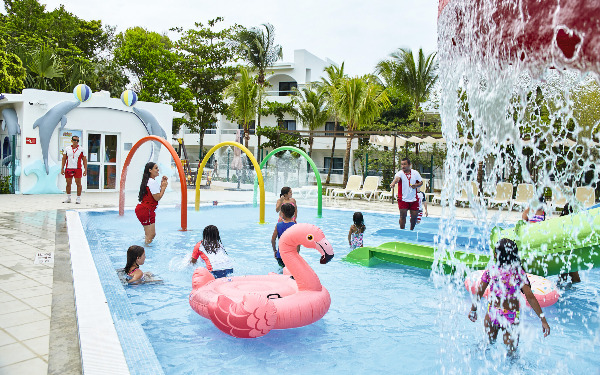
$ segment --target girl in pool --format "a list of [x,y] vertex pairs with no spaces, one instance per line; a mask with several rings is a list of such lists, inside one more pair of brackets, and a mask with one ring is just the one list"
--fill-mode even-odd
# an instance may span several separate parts
[[280,213],[278,221],[281,222],[283,221],[283,217],[280,211],[283,204],[287,204],[288,203],[293,205],[295,210],[292,219],[292,221],[296,222],[297,214],[297,207],[296,200],[292,196],[292,189],[289,187],[283,187],[281,190],[280,197],[276,204],[276,212]]
[[363,216],[361,212],[355,212],[353,216],[353,220],[354,224],[351,225],[348,235],[348,241],[351,248],[353,250],[359,247],[363,247],[363,235],[366,229],[364,222]]
[[125,274],[125,278],[128,283],[140,283],[144,281],[144,274],[139,267],[144,264],[145,260],[145,251],[143,247],[135,245],[133,245],[128,248],[127,253],[127,261],[126,265],[124,269]]
[[503,339],[510,352],[514,352],[518,344],[519,335],[516,329],[519,323],[520,307],[518,296],[519,291],[523,292],[529,304],[541,319],[544,336],[548,336],[551,331],[539,304],[532,292],[530,284],[520,262],[517,246],[513,240],[504,238],[499,241],[494,252],[495,264],[487,268],[483,274],[478,292],[469,314],[469,319],[474,322],[477,320],[477,303],[481,298],[489,284],[490,290],[488,309],[484,322],[485,328],[490,341],[495,341],[500,329],[504,331]]
[[167,177],[163,176],[160,182],[155,179],[159,174],[159,170],[158,165],[152,162],[148,162],[145,166],[142,181],[140,187],[138,198],[139,202],[135,209],[136,216],[144,228],[145,236],[145,243],[150,244],[156,235],[155,226],[155,210],[159,201],[163,196],[168,183]]
[[230,260],[222,244],[217,226],[209,225],[204,228],[202,241],[198,242],[194,248],[190,263],[195,264],[200,257],[205,263],[207,270],[216,278],[226,277],[233,273],[233,268]]

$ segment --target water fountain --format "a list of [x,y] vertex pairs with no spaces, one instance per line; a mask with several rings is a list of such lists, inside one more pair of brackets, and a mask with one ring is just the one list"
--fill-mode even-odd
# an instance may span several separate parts
[[[513,178],[520,175],[519,181],[535,185],[535,195],[530,204],[535,207],[537,197],[544,193],[565,196],[573,207],[582,208],[573,195],[574,184],[596,186],[600,173],[598,138],[598,118],[590,122],[581,101],[586,90],[600,91],[598,87],[600,68],[600,2],[523,0],[518,2],[506,0],[475,2],[463,0],[440,0],[438,24],[438,53],[442,100],[440,110],[444,137],[449,142],[442,198],[452,203],[478,174],[467,172],[467,166],[473,165],[486,171],[480,189],[480,194],[491,196],[497,183],[506,178],[513,184]],[[462,281],[463,271],[450,276],[443,275],[439,261],[432,274],[434,282],[447,292],[440,302],[441,308],[439,326],[441,339],[456,344],[447,346],[440,355],[440,365],[445,373],[463,372],[466,367],[475,373],[486,372],[488,367],[500,372],[535,371],[538,367],[545,368],[542,360],[530,357],[547,354],[548,348],[522,344],[520,348],[521,360],[503,363],[503,353],[498,350],[486,351],[458,344],[467,326]],[[456,249],[455,205],[444,206],[436,255],[437,259],[453,255]],[[482,232],[488,233],[502,218],[502,212],[489,211],[483,200],[473,198],[470,202],[471,211]],[[599,347],[600,335],[582,333],[581,341],[572,349],[571,355],[580,348]],[[522,337],[532,337],[537,334],[538,322],[522,327]],[[577,311],[563,311],[557,322],[581,314]],[[598,326],[598,311],[585,316],[592,326]],[[568,366],[558,360],[553,370],[568,370]],[[459,142],[460,137],[467,137],[471,142]]]

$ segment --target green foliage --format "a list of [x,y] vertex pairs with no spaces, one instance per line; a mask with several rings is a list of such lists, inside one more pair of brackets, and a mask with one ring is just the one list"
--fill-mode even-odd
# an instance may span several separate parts
[[10,176],[0,176],[0,194],[10,194],[11,192],[11,185]]
[[305,149],[298,144],[308,144],[308,138],[300,137],[299,133],[281,133],[279,127],[274,127],[266,126],[256,129],[256,134],[269,140],[261,143],[261,147],[275,149],[282,146],[293,146]]
[[[330,117],[330,111],[327,105],[327,97],[323,92],[319,92],[315,89],[310,87],[299,90],[296,90],[294,96],[292,96],[292,102],[295,106],[292,113],[296,119],[300,119],[303,124],[308,127],[309,130],[315,130],[321,127],[323,127]],[[309,156],[313,155],[312,154],[313,138],[311,134],[309,137]]]
[[18,93],[24,86],[26,75],[26,70],[23,66],[22,62],[16,54],[8,52],[4,50],[5,42],[0,38],[0,92],[9,93]]
[[281,46],[274,43],[274,27],[270,24],[261,24],[264,29],[260,28],[249,28],[251,29],[242,28],[238,31],[232,41],[232,45],[234,46],[241,57],[249,63],[251,67],[257,70],[258,74],[257,81],[259,85],[265,86],[265,75],[266,69],[278,60],[282,58],[283,54]]
[[283,123],[286,114],[291,114],[294,110],[294,105],[290,102],[286,103],[282,103],[269,101],[265,101],[260,111],[261,115],[266,116],[273,115],[277,118],[277,123]]
[[246,68],[242,67],[240,70],[240,76],[238,81],[232,83],[224,90],[224,96],[232,100],[226,113],[227,117],[243,125],[244,131],[245,146],[248,147],[249,133],[249,124],[256,116],[258,111],[260,98],[265,94],[256,81],[255,77],[252,77]]

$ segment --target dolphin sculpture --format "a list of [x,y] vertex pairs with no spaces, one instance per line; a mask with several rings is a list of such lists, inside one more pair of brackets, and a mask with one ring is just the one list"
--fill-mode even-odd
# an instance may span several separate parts
[[59,122],[61,123],[60,129],[64,128],[67,122],[66,114],[80,105],[80,101],[74,102],[63,102],[58,104],[49,110],[41,117],[34,122],[33,128],[39,128],[40,144],[42,148],[43,159],[45,167],[46,174],[49,174],[48,156],[48,152],[50,140],[55,129]]
[[[150,112],[146,110],[133,107],[134,112],[142,122],[148,131],[149,135],[154,135],[162,138],[167,139],[166,133],[158,121]],[[155,162],[158,160],[160,149],[162,145],[158,142],[154,141],[151,159]]]
[[8,128],[8,134],[9,136],[21,134],[20,127],[18,121],[18,117],[16,112],[14,108],[6,108],[2,110],[2,115],[4,120],[2,124],[2,129],[5,130]]

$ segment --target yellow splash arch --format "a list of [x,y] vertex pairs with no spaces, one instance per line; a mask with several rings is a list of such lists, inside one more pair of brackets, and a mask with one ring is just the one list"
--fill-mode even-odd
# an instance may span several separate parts
[[201,179],[205,165],[214,152],[220,148],[226,146],[230,146],[239,148],[246,154],[253,165],[257,176],[260,194],[259,215],[259,224],[265,224],[265,194],[264,183],[261,169],[257,161],[250,151],[240,143],[229,141],[225,142],[221,142],[210,149],[203,159],[199,167],[196,182],[195,209],[197,211],[199,210],[200,200],[200,191]]

